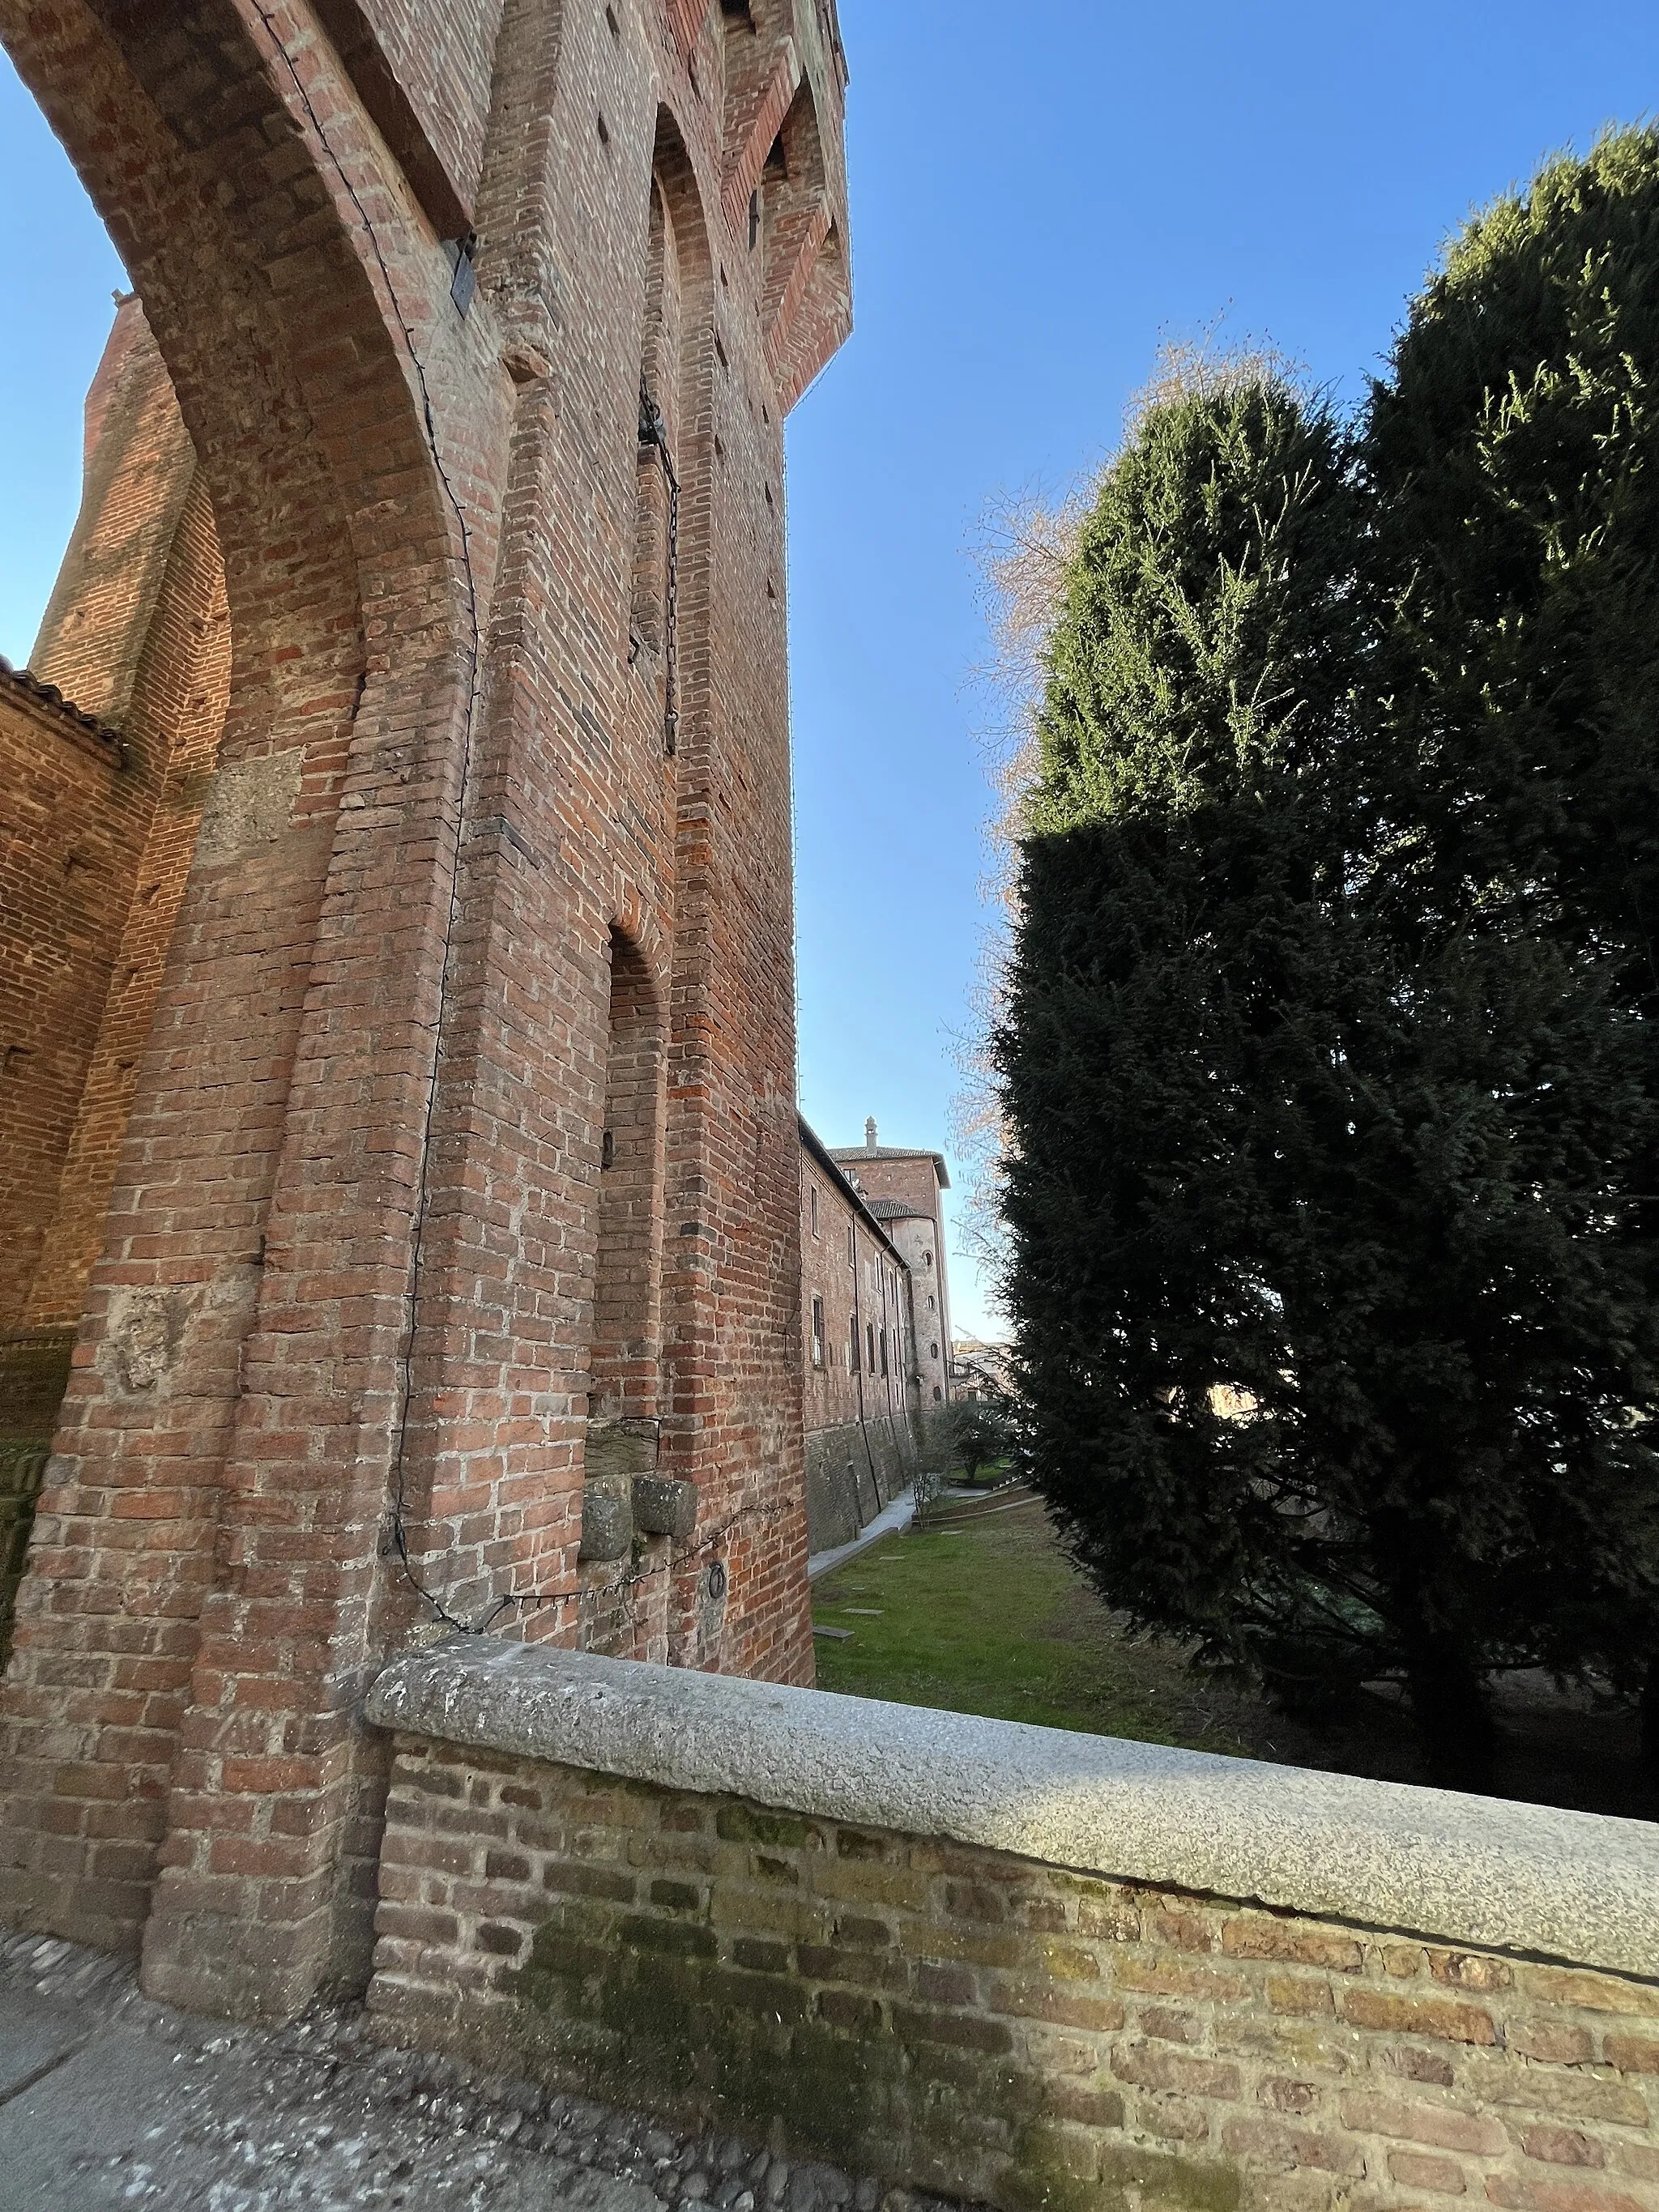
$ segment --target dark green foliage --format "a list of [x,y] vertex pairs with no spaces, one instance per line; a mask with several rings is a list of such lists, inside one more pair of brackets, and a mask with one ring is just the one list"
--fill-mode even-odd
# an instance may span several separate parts
[[999,1395],[980,1395],[955,1401],[949,1408],[948,1431],[951,1449],[971,1480],[983,1469],[1007,1461],[1016,1453],[1018,1440],[1013,1405]]
[[[1659,1515],[1645,1417],[1654,1406],[1654,1269],[1659,1218],[1659,134],[1644,129],[1610,136],[1584,161],[1561,160],[1466,228],[1414,310],[1364,425],[1363,458],[1374,492],[1376,579],[1389,604],[1374,684],[1399,832],[1379,870],[1378,900],[1430,950],[1460,939],[1477,972],[1548,975],[1559,998],[1539,1018],[1558,1046],[1553,1091],[1529,1101],[1526,1120],[1560,1149],[1578,1144],[1581,1210],[1561,1212],[1559,1249],[1529,1279],[1558,1285],[1558,1308],[1537,1351],[1541,1397],[1553,1364],[1561,1406],[1580,1392],[1581,1448],[1541,1430],[1523,1479],[1553,1495],[1556,1565],[1532,1590],[1538,1648],[1564,1665],[1586,1657],[1632,1687],[1659,1639],[1654,1597]],[[1587,1358],[1576,1334],[1601,1344]]]
[[1030,1463],[1107,1600],[1306,1698],[1386,1671],[1407,1681],[1439,1772],[1480,1778],[1485,1672],[1510,1662],[1600,1668],[1630,1681],[1659,1638],[1659,1485],[1653,1449],[1658,988],[1647,927],[1659,914],[1659,486],[1647,381],[1659,378],[1659,141],[1630,132],[1474,224],[1420,301],[1357,436],[1269,374],[1155,405],[1101,485],[1053,641],[1006,1020],[995,1043],[1012,1147],[1004,1198]]
[[1620,998],[1649,1007],[1659,988],[1652,934],[1659,927],[1659,817],[1653,806],[1659,696],[1659,132],[1635,130],[1608,138],[1585,161],[1547,165],[1524,198],[1504,200],[1465,229],[1414,310],[1395,351],[1393,378],[1376,388],[1363,440],[1387,582],[1396,604],[1378,682],[1395,706],[1395,780],[1413,828],[1408,897],[1431,919],[1466,915],[1474,887],[1502,888],[1501,925],[1538,927],[1607,955]]

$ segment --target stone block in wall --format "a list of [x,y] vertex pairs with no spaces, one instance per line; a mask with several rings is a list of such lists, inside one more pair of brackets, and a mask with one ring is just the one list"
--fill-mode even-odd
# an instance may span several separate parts
[[583,1562],[608,1562],[627,1556],[633,1546],[635,1529],[630,1486],[626,1481],[607,1479],[586,1483],[583,1495],[581,1533],[579,1556]]
[[634,1522],[644,1534],[670,1537],[678,1542],[689,1542],[696,1533],[698,1498],[696,1486],[692,1482],[647,1474],[636,1474],[632,1480],[631,1492]]
[[658,1463],[659,1424],[652,1419],[596,1419],[586,1424],[585,1464],[588,1480],[623,1480],[654,1474]]
[[[659,1424],[653,1419],[625,1418],[591,1419],[586,1431],[583,1518],[580,1556],[583,1562],[607,1563],[626,1556],[633,1547],[636,1532],[650,1534],[676,1534],[685,1508],[671,1493],[690,1489],[691,1524],[695,1526],[696,1495],[693,1485],[654,1482],[659,1446]],[[659,1528],[656,1522],[665,1518],[675,1525]]]

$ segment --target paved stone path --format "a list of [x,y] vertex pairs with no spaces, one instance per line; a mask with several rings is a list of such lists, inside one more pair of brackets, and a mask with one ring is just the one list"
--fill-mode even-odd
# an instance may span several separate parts
[[227,2026],[174,2011],[140,1995],[130,1965],[51,1939],[0,1936],[0,2204],[6,2212],[100,2212],[135,2206],[154,2212],[658,2212],[664,2205],[712,2212],[948,2212],[943,2202],[720,2136],[686,2136],[644,2117],[514,2081],[467,2073],[453,2061],[384,2047],[369,2039],[362,2008],[314,2008],[283,2030]]
[[809,1579],[816,1581],[886,1536],[908,1526],[915,1515],[914,1492],[908,1488],[872,1519],[851,1542],[811,1555],[808,1563]]

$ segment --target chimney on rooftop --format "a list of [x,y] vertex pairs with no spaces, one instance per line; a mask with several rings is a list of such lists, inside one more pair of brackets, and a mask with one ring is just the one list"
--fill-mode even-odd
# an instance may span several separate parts
[[865,1127],[866,1152],[874,1153],[878,1148],[878,1139],[877,1122],[873,1117],[867,1117]]

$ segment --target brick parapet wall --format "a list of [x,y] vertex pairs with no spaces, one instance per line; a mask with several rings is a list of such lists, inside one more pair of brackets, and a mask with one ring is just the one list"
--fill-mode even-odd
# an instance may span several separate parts
[[[158,404],[160,454],[128,422],[126,452],[108,457],[107,475],[118,480],[147,473],[167,484],[173,534],[154,597],[143,609],[134,676],[121,732],[131,757],[147,764],[144,842],[136,872],[123,882],[118,933],[96,951],[113,951],[106,991],[85,990],[83,1014],[100,1014],[24,1318],[28,1328],[73,1328],[83,1310],[89,1277],[99,1255],[131,1102],[155,1014],[216,758],[228,692],[230,641],[223,569],[210,502],[174,406],[170,422]],[[153,339],[139,317],[137,340],[118,331],[114,340],[140,373],[160,373],[168,404],[173,400]],[[70,566],[108,528],[107,499],[102,510],[84,511],[71,542]],[[117,323],[138,315],[136,302],[128,301]],[[80,651],[89,652],[82,627]]]
[[184,890],[226,706],[229,658],[223,571],[210,507],[162,360],[135,296],[124,299],[87,404],[85,483],[81,509],[27,673],[0,682],[0,1331],[74,1328],[100,1249],[128,1111]]
[[184,507],[195,472],[195,458],[167,373],[135,294],[118,301],[115,322],[85,404],[84,477],[80,512],[30,657],[31,674],[54,685],[84,712],[124,728],[131,708]]
[[1004,2207],[1231,2207],[1402,2212],[1461,2197],[1525,2212],[1650,2212],[1659,2201],[1659,1986],[1654,1981],[1085,1872],[943,1839],[407,1735],[398,1738],[388,1814],[372,2007],[381,2030],[600,2094],[763,2131],[779,2116],[792,2148]]

